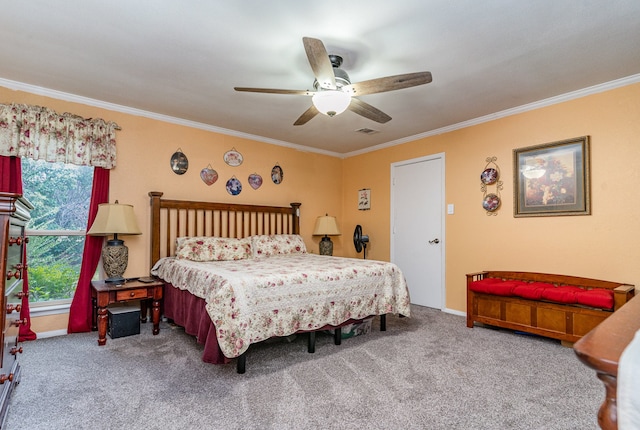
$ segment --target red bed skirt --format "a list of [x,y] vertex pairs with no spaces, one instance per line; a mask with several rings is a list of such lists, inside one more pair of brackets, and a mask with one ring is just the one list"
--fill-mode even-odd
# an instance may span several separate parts
[[216,336],[216,329],[210,317],[205,308],[206,303],[204,299],[197,297],[185,290],[178,289],[169,284],[165,284],[163,297],[164,311],[164,316],[172,320],[178,325],[184,328],[186,333],[196,337],[197,342],[204,345],[204,349],[202,359],[205,362],[215,364],[224,364],[232,361],[224,355],[219,347]]
[[[195,336],[198,343],[204,345],[204,349],[202,359],[205,362],[215,364],[226,364],[232,360],[224,356],[218,344],[216,334],[216,329],[205,307],[206,303],[204,299],[195,296],[185,290],[181,290],[172,286],[171,284],[165,283],[163,298],[164,314],[165,317],[172,320],[178,325],[184,328],[186,333]],[[363,322],[363,320],[350,319],[339,326]],[[334,330],[336,327],[328,325],[318,330]]]

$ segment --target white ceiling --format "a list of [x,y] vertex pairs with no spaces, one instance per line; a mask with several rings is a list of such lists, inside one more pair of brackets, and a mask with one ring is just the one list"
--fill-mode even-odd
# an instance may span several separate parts
[[[2,86],[41,92],[144,115],[149,115],[279,144],[301,146],[335,154],[351,154],[436,132],[452,126],[595,86],[640,81],[640,0],[353,0],[349,1],[255,0],[216,1],[194,0],[65,0],[3,0],[0,15],[0,82]],[[312,90],[313,76],[302,43],[303,35],[323,40],[329,53],[344,56],[343,67],[354,82],[403,73],[430,71],[434,76],[431,84],[361,98],[394,118],[386,124],[378,124],[348,111],[333,118],[318,115],[305,125],[293,127],[293,123],[312,103],[309,97],[235,92],[233,86]],[[368,135],[355,132],[363,127],[378,131]]]

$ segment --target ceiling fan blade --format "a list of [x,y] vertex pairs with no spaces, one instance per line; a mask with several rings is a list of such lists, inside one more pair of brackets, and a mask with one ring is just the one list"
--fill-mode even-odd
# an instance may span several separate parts
[[319,113],[319,112],[314,105],[310,105],[312,106],[308,109],[295,121],[294,126],[303,125],[305,124]]
[[318,83],[321,88],[328,89],[336,89],[335,76],[332,65],[325,47],[322,41],[318,39],[306,37],[303,37],[303,43],[307,56],[309,62]]
[[429,83],[433,80],[430,72],[419,72],[397,75],[374,79],[348,85],[341,89],[349,93],[353,96],[358,96],[402,89]]
[[298,90],[276,89],[259,88],[239,87],[234,87],[234,90],[244,92],[268,93],[275,94],[298,95],[313,96],[314,92],[306,90]]
[[364,117],[379,123],[385,123],[393,119],[388,115],[376,108],[356,98],[352,98],[349,106],[349,110]]

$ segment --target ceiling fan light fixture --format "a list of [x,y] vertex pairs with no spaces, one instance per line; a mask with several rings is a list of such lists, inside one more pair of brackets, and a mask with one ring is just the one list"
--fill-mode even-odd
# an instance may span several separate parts
[[314,94],[312,98],[312,103],[319,112],[330,117],[337,115],[345,111],[351,102],[351,96],[348,94],[339,90],[325,90],[323,91],[319,91]]

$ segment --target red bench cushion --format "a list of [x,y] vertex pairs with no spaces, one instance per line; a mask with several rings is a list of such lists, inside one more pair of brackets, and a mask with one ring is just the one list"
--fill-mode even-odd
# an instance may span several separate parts
[[596,308],[605,309],[612,309],[614,306],[614,291],[605,289],[598,289],[586,290],[576,286],[563,286],[557,287],[552,284],[540,282],[532,282],[528,283],[524,281],[512,280],[505,281],[498,278],[487,278],[469,283],[469,289],[474,292],[502,296],[515,296],[531,300],[545,300],[558,303],[567,304],[579,304]]
[[602,289],[593,289],[591,290],[584,290],[580,292],[576,293],[577,303],[587,306],[595,307],[605,309],[612,309],[614,306],[614,293],[612,290]]
[[505,281],[495,278],[486,278],[482,280],[475,281],[470,284],[470,289],[475,292],[503,296],[513,296],[513,289],[517,286],[524,284],[524,281]]
[[543,290],[542,295],[542,299],[551,301],[559,303],[569,304],[573,304],[577,303],[576,294],[581,292],[585,290],[578,287],[572,286],[562,286],[558,287],[552,288],[547,288]]
[[534,282],[516,286],[513,290],[513,294],[520,297],[533,300],[541,300],[543,291],[548,288],[555,288],[555,286],[551,284],[539,282]]

